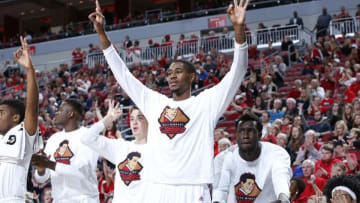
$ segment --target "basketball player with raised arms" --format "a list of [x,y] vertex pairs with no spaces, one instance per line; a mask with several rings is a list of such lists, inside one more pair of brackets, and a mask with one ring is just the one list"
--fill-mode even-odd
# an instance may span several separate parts
[[88,15],[99,37],[101,46],[106,59],[117,81],[143,113],[149,123],[147,143],[149,148],[149,155],[146,160],[146,168],[145,177],[150,186],[144,202],[155,203],[182,203],[211,202],[208,184],[213,182],[213,133],[217,122],[233,98],[243,79],[248,67],[248,48],[245,35],[245,22],[246,10],[249,0],[234,1],[234,4],[229,6],[227,12],[229,19],[233,25],[235,33],[234,59],[230,70],[220,83],[196,96],[191,96],[191,87],[196,73],[193,64],[183,60],[174,60],[167,71],[167,78],[172,95],[170,98],[149,89],[134,77],[130,72],[105,33],[104,26],[104,17],[101,13],[101,9],[98,1],[96,1],[96,11]]
[[137,107],[133,106],[130,110],[130,127],[135,138],[135,140],[130,142],[122,139],[111,139],[98,135],[106,128],[111,128],[112,124],[121,116],[122,112],[119,108],[119,104],[114,105],[114,101],[110,101],[107,115],[100,121],[89,128],[87,132],[82,136],[81,141],[90,148],[98,152],[104,158],[115,164],[115,174],[116,172],[115,180],[114,197],[113,202],[130,203],[144,203],[143,199],[146,191],[146,186],[142,177],[146,167],[143,161],[148,154],[146,151],[146,146],[148,127],[148,123],[144,116]]
[[27,178],[28,171],[32,154],[38,151],[43,145],[41,137],[38,134],[38,104],[39,92],[36,80],[35,72],[30,55],[28,45],[26,39],[20,38],[22,48],[17,50],[14,54],[15,61],[25,68],[27,77],[26,106],[20,100],[7,100],[0,102],[0,186],[0,203],[24,203],[25,201]]

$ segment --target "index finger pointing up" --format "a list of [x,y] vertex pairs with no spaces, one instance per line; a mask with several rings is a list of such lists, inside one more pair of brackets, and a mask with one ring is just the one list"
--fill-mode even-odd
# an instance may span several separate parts
[[99,11],[101,10],[101,8],[98,0],[96,0],[96,10]]

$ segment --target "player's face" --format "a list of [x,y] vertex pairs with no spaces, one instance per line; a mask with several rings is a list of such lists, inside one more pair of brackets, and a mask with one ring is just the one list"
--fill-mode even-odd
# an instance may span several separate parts
[[0,105],[0,134],[5,135],[9,129],[10,130],[14,125],[13,121],[12,123],[13,118],[12,120],[13,115],[10,109],[7,105]]
[[251,193],[254,188],[255,182],[253,179],[247,179],[245,183],[243,183],[241,188],[248,194]]
[[132,157],[133,158],[128,160],[128,165],[129,165],[131,170],[134,170],[135,169],[140,158],[138,157],[134,157],[136,156]]
[[145,117],[138,109],[134,109],[131,113],[130,118],[130,125],[132,132],[135,137],[145,136],[147,135],[148,127],[148,123]]
[[258,132],[252,121],[247,121],[239,126],[237,131],[236,134],[237,142],[240,150],[244,152],[251,152],[255,149],[258,144],[259,141]]
[[356,202],[354,199],[354,202],[348,192],[341,190],[337,190],[333,192],[332,193],[332,201],[330,202],[335,203],[349,203]]
[[64,125],[67,120],[68,120],[67,116],[71,109],[71,107],[65,103],[63,103],[58,110],[55,115],[54,121],[55,123],[55,125],[60,125],[60,126]]
[[174,93],[180,94],[185,92],[191,88],[191,84],[192,82],[191,78],[191,74],[187,72],[186,68],[185,68],[183,63],[179,62],[175,62],[177,63],[172,63],[167,71],[167,77],[169,85],[170,90]]

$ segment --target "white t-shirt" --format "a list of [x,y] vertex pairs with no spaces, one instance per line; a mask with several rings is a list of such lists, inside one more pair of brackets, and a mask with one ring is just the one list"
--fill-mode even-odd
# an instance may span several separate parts
[[55,171],[47,169],[45,176],[39,176],[37,172],[35,174],[35,179],[41,183],[50,178],[46,176],[51,175],[52,193],[55,203],[60,202],[72,202],[81,201],[86,203],[93,202],[99,202],[98,196],[98,182],[96,176],[97,160],[99,156],[97,152],[92,150],[80,141],[81,137],[86,133],[88,129],[84,127],[80,127],[79,129],[69,132],[62,131],[54,134],[48,139],[47,144],[44,151],[47,156],[50,156],[50,160],[57,162]]
[[87,132],[82,136],[81,141],[93,150],[97,151],[102,156],[106,159],[115,164],[115,171],[116,173],[115,180],[114,197],[113,202],[130,203],[142,203],[146,189],[145,181],[143,179],[143,175],[146,168],[144,164],[144,160],[147,154],[146,149],[146,144],[137,144],[119,139],[110,139],[103,136],[99,136],[100,132],[102,132],[104,128],[104,124],[100,121],[89,128]]
[[0,184],[0,202],[15,200],[25,200],[26,187],[27,181],[27,176],[31,158],[33,154],[37,152],[43,146],[42,139],[37,132],[31,137],[26,131],[24,127],[24,122],[23,122],[9,130],[4,136],[0,135],[0,175],[1,179]]
[[152,183],[175,184],[204,184],[213,182],[213,133],[217,121],[230,103],[242,81],[248,67],[248,53],[247,44],[240,45],[235,43],[234,58],[231,69],[219,84],[210,89],[206,90],[195,97],[193,96],[185,100],[180,101],[176,101],[147,88],[130,73],[126,66],[117,53],[112,45],[104,51],[105,57],[113,72],[115,77],[120,85],[144,114],[149,123],[148,136],[147,142],[150,156],[146,160],[146,176]]
[[[261,142],[261,152],[260,156],[257,160],[249,162],[244,160],[240,157],[238,148],[231,153],[226,155],[218,188],[214,190],[213,201],[233,203],[244,201],[258,203],[274,201],[278,199],[280,194],[282,193],[290,197],[289,186],[290,188],[290,180],[292,175],[292,171],[290,167],[290,158],[287,152],[282,148],[276,145],[266,142]],[[227,197],[230,192],[229,198]]]

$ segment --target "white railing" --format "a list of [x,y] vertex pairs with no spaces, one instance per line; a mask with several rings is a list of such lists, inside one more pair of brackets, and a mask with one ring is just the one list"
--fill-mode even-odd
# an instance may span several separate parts
[[[173,58],[180,56],[184,58],[188,58],[197,54],[202,49],[206,54],[213,49],[222,52],[229,52],[233,51],[234,45],[234,38],[227,36],[211,36],[198,39],[192,39],[166,46],[152,47],[139,47],[128,49],[118,48],[119,52],[126,64],[130,65],[134,63],[142,63],[147,64],[151,63],[155,60],[164,55],[169,58]],[[290,25],[292,26],[284,26],[266,29],[256,30],[251,32],[247,32],[246,35],[247,41],[249,45],[265,46],[271,41],[274,43],[281,43],[287,35],[294,41],[300,41],[304,36],[303,29],[299,26]],[[94,53],[88,55],[88,63],[90,68],[93,67],[97,63],[104,65],[106,62],[102,53]]]
[[355,17],[348,17],[350,18],[334,19],[330,22],[330,34],[333,35],[342,35],[343,33],[352,35],[353,34],[357,32],[360,32],[360,19]]

